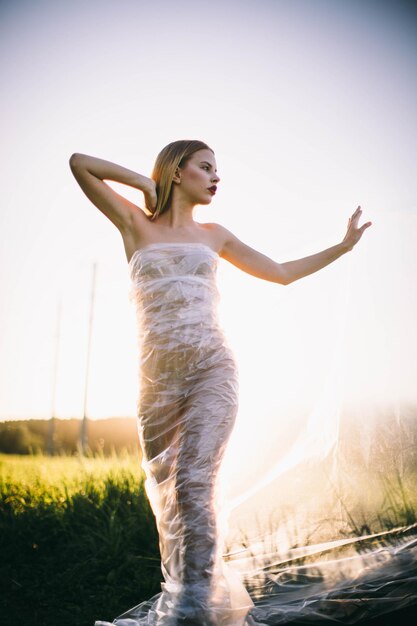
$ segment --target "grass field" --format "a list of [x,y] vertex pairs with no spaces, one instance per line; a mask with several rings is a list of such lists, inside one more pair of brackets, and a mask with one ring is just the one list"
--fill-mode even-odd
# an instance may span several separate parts
[[[139,457],[127,455],[91,458],[0,455],[0,487],[1,613],[5,624],[39,626],[93,626],[95,619],[109,620],[160,591],[161,574],[157,535],[154,519],[145,494]],[[394,626],[414,623],[417,609],[412,607],[369,622],[369,626]],[[391,505],[399,521],[415,519],[415,509],[410,508],[407,498],[405,506],[399,502]]]
[[39,626],[92,626],[95,619],[112,619],[117,615],[159,591],[161,575],[155,523],[146,498],[138,457],[82,459],[73,457],[21,457],[2,455],[0,459],[0,500],[1,504],[0,531],[2,606],[1,614],[9,624]]

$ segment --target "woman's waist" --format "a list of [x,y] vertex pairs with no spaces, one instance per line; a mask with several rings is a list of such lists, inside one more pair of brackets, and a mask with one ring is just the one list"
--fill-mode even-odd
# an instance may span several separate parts
[[184,374],[188,377],[194,373],[211,368],[227,368],[234,372],[237,368],[234,353],[221,332],[208,338],[185,336],[177,337],[173,335],[165,338],[148,336],[142,337],[140,352],[141,369],[144,376],[150,380],[154,379],[157,372],[157,378],[165,374],[169,377],[180,377]]
[[139,325],[139,329],[138,333],[141,343],[150,343],[154,345],[171,345],[208,344],[215,342],[217,346],[220,343],[226,343],[226,339],[222,327],[218,324],[217,320],[208,320],[191,323],[180,320],[164,320],[162,324],[155,323],[151,325]]
[[221,329],[221,327],[217,311],[211,310],[203,310],[200,308],[185,307],[179,308],[174,309],[166,308],[162,310],[157,310],[138,311],[137,319],[138,326],[145,331],[159,333],[170,332],[174,330],[185,330],[188,328],[193,332],[200,330],[206,331],[211,330],[214,332]]

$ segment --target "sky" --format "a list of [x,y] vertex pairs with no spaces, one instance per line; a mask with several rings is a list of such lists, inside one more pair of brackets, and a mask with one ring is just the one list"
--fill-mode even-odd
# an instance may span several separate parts
[[[339,243],[345,235],[348,219],[359,204],[364,209],[360,223],[373,221],[355,248],[322,270],[285,287],[247,275],[221,259],[218,268],[221,322],[239,365],[241,387],[238,438],[253,444],[259,432],[278,428],[283,443],[299,425],[334,412],[339,407],[417,401],[417,298],[416,281],[417,255],[417,114],[417,13],[412,4],[401,1],[333,0],[170,2],[119,1],[27,2],[1,2],[0,38],[2,97],[0,170],[2,197],[0,216],[0,419],[82,417],[93,263],[97,265],[87,408],[89,418],[136,415],[138,356],[134,309],[128,298],[130,283],[122,239],[116,228],[81,192],[67,164],[74,151],[109,160],[149,176],[157,153],[172,140],[200,138],[214,149],[221,182],[212,204],[195,209],[197,222],[220,222],[244,242],[279,262],[300,258]],[[108,184],[141,207],[143,194],[118,182]]]

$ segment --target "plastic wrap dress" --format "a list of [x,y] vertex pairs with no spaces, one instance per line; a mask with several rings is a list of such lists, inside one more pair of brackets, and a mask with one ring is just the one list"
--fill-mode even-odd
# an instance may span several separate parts
[[224,450],[234,425],[238,406],[238,380],[235,360],[218,322],[217,311],[218,293],[215,280],[218,256],[208,245],[197,243],[152,243],[135,252],[129,264],[138,320],[140,356],[138,415],[139,437],[143,455],[142,466],[146,475],[145,488],[155,515],[159,536],[163,580],[161,593],[151,600],[135,607],[114,621],[119,626],[145,625],[172,626],[183,624],[206,626],[241,626],[253,602],[234,571],[228,570],[222,559],[222,545],[218,528],[217,477]]

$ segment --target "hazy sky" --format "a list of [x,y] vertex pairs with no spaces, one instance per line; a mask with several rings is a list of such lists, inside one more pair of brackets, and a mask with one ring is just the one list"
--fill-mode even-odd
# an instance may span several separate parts
[[[311,415],[321,406],[332,407],[348,401],[377,402],[417,398],[417,295],[416,291],[417,246],[417,139],[416,108],[417,14],[411,3],[358,0],[163,2],[119,1],[1,2],[2,115],[0,257],[0,418],[50,417],[58,303],[62,302],[55,412],[57,417],[82,416],[92,262],[98,261],[88,411],[91,418],[135,414],[137,387],[137,350],[134,311],[128,300],[129,278],[122,240],[116,228],[84,196],[72,175],[67,161],[73,152],[92,154],[149,175],[156,155],[170,140],[200,138],[214,148],[221,182],[213,204],[197,209],[196,220],[222,223],[246,243],[281,262],[306,256],[342,241],[349,217],[360,203],[364,220],[374,222],[354,250],[318,273],[284,287],[248,276],[221,259],[218,273],[223,326],[239,362],[241,386],[240,425],[276,423],[289,415]],[[141,206],[141,193],[116,183],[109,184]]]

